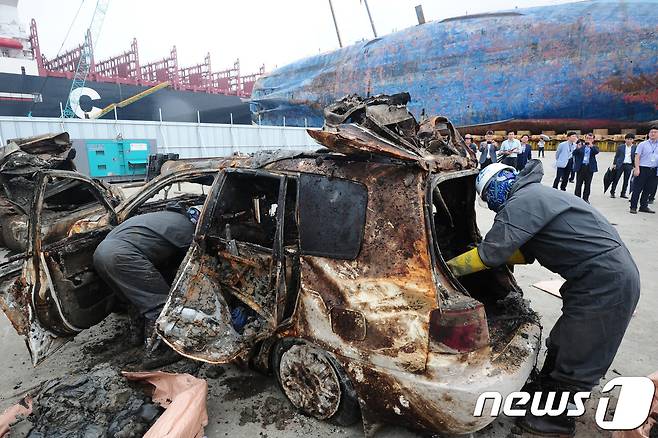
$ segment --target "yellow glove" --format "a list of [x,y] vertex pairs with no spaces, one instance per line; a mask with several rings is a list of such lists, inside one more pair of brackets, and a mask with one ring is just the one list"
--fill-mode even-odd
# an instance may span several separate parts
[[474,248],[466,252],[447,261],[447,264],[453,273],[457,276],[462,276],[487,269],[488,268],[482,261],[478,253],[477,248]]
[[[489,268],[482,261],[476,248],[474,248],[448,261],[447,264],[454,274],[459,277],[484,270]],[[507,261],[506,264],[510,265],[519,264],[526,264],[526,261],[523,255],[518,248]]]

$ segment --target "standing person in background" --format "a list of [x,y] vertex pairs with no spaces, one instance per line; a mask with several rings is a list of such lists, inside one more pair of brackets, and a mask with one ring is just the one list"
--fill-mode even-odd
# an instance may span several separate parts
[[557,171],[553,184],[553,188],[557,189],[559,182],[561,191],[566,191],[567,182],[573,165],[572,153],[575,148],[578,137],[576,133],[570,130],[567,135],[567,141],[560,143],[556,150],[556,158],[555,156]]
[[517,167],[516,167],[518,171],[522,170],[530,159],[532,159],[531,146],[529,143],[529,136],[524,134],[521,138],[521,144],[519,152],[517,158]]
[[[589,203],[589,198],[593,174],[598,171],[596,156],[599,152],[598,147],[594,145],[594,137],[593,133],[587,133],[585,143],[580,143],[573,152],[573,168],[576,175],[576,180],[575,195],[582,198],[585,202]],[[582,188],[582,197],[581,195]]]
[[472,142],[472,138],[471,134],[465,134],[464,139],[466,146],[473,151],[476,155],[477,157],[477,149],[476,145]]
[[649,132],[648,139],[642,142],[637,146],[633,173],[635,177],[633,183],[630,209],[630,213],[637,214],[638,199],[640,203],[639,211],[646,213],[656,213],[648,207],[648,202],[650,197],[654,192],[656,188],[658,167],[658,126],[652,126]]
[[537,144],[538,148],[538,159],[539,157],[543,158],[545,153],[545,143],[544,139],[540,137],[540,138]]
[[648,204],[653,204],[655,200],[656,192],[657,194],[658,184],[658,167],[656,177],[657,182],[654,184],[654,188],[653,190],[650,194],[648,200]]
[[506,165],[516,168],[517,166],[517,157],[519,152],[521,148],[521,144],[519,140],[515,138],[515,132],[510,130],[507,134],[507,140],[503,141],[501,145],[501,152],[503,155],[501,162]]
[[481,170],[482,169],[493,163],[497,162],[496,152],[497,148],[497,143],[493,139],[494,131],[487,131],[485,135],[485,141],[481,142],[479,148],[480,154],[479,161]]
[[[574,183],[575,173],[573,161],[573,156],[572,154],[571,163],[569,177],[568,183]],[[576,143],[576,148],[579,144],[583,144],[584,143],[582,139],[578,139]],[[573,155],[573,151],[572,149],[572,153]]]
[[625,135],[625,144],[618,145],[613,163],[613,169],[616,171],[611,186],[610,198],[615,198],[615,192],[617,184],[623,173],[623,183],[620,196],[622,198],[627,198],[626,193],[631,173],[632,173],[636,150],[636,146],[634,144],[634,134],[629,133]]

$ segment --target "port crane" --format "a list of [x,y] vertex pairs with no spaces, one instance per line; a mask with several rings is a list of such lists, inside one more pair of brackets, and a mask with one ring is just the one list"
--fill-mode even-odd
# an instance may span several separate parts
[[74,91],[85,86],[85,82],[93,63],[93,52],[92,41],[98,41],[98,39],[110,0],[97,0],[91,24],[85,36],[84,42],[81,48],[80,55],[67,100],[66,106],[62,113],[62,117],[67,118],[71,118],[75,117],[75,113],[72,107],[72,99],[79,100],[79,93]]

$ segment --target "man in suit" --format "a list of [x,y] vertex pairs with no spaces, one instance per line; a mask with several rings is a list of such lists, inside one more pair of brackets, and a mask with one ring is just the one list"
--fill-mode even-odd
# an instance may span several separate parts
[[615,171],[614,178],[611,185],[610,197],[615,199],[615,192],[617,184],[623,173],[623,183],[620,196],[622,198],[627,198],[626,193],[635,158],[636,148],[634,143],[635,135],[630,133],[625,135],[625,144],[620,144],[617,148],[613,163],[613,168]]
[[575,195],[582,198],[585,201],[589,203],[589,198],[593,174],[598,171],[596,156],[599,152],[598,147],[594,145],[594,137],[593,133],[587,133],[584,144],[579,144],[573,152],[573,169],[576,174],[576,180]]
[[521,146],[517,158],[517,170],[520,171],[522,170],[530,159],[532,159],[531,145],[529,143],[529,136],[524,134],[521,138]]
[[578,135],[572,131],[567,134],[568,140],[559,144],[556,151],[556,162],[557,172],[553,184],[553,188],[557,189],[561,180],[560,188],[562,191],[566,191],[566,187],[569,179],[569,175],[572,169],[573,163],[572,155],[573,151],[576,147],[576,143],[578,139]]
[[493,163],[497,162],[496,154],[497,148],[497,144],[493,139],[494,131],[487,131],[485,135],[485,141],[481,142],[479,148],[480,154],[479,161],[481,170],[482,169]]

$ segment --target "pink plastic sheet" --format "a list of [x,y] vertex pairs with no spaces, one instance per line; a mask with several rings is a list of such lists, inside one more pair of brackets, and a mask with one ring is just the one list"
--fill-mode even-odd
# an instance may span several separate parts
[[7,436],[10,430],[10,425],[16,421],[17,416],[26,416],[32,413],[32,401],[31,397],[27,396],[18,403],[12,406],[5,410],[0,416],[0,438]]
[[202,438],[204,434],[204,427],[208,425],[208,420],[206,403],[208,386],[205,380],[196,378],[188,374],[175,374],[156,371],[152,372],[121,372],[127,379],[135,381],[145,381],[154,386],[152,400],[167,409],[145,434],[143,438]]

